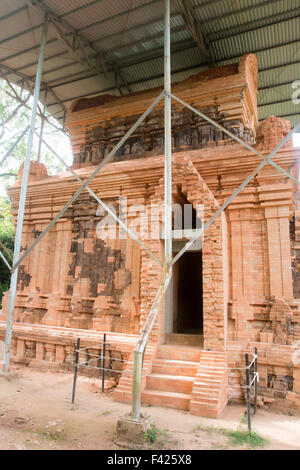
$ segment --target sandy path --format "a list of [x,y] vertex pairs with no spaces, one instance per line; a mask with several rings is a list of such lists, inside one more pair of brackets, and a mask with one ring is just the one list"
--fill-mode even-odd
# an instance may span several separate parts
[[[75,407],[71,405],[72,374],[59,373],[50,371],[39,371],[27,368],[17,368],[9,379],[0,375],[0,449],[119,449],[114,440],[117,419],[129,412],[129,406],[112,400],[111,396],[100,393],[100,381],[79,376]],[[156,427],[162,431],[158,442],[152,445],[153,449],[162,446],[172,449],[233,449],[226,436],[214,431],[211,427],[237,430],[245,410],[245,406],[228,406],[221,420],[215,420],[193,416],[184,411],[155,407],[148,407],[143,409],[152,415]],[[268,449],[300,449],[300,416],[289,416],[260,409],[253,421],[254,430],[269,440]]]

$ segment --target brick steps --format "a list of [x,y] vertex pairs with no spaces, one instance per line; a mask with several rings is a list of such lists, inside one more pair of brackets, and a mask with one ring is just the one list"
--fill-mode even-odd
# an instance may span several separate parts
[[[133,367],[133,355],[132,353],[128,361],[127,366],[122,375],[119,381],[118,386],[114,392],[113,396],[114,400],[127,403],[130,403],[132,398],[132,389]],[[145,388],[146,382],[146,377],[150,374],[153,360],[155,355],[156,346],[148,345],[145,352],[144,359],[142,374],[142,389]]]
[[203,347],[203,335],[187,334],[183,334],[173,333],[171,334],[167,334],[166,337],[166,343],[171,344],[169,345],[174,345],[176,344],[182,346],[182,345],[199,347]]
[[147,379],[147,389],[161,390],[165,391],[169,391],[171,392],[175,390],[179,390],[183,393],[188,393],[189,395],[192,391],[193,386],[194,378],[189,376],[169,375],[163,374],[158,374],[152,373]]
[[228,391],[227,387],[228,381],[228,376],[226,356],[225,352],[216,352],[206,351],[202,353],[197,373],[194,381],[190,405],[190,411],[194,414],[205,417],[219,418],[226,405],[228,400]]
[[199,362],[201,353],[201,349],[194,347],[181,346],[169,345],[158,346],[158,358],[162,359],[175,360],[181,360],[186,361]]
[[198,369],[201,352],[199,348],[174,345],[167,345],[159,346],[157,352],[157,356],[152,366],[152,373],[147,377],[146,388],[142,395],[142,401],[149,404],[169,407],[186,410],[189,410],[189,405],[195,376]]
[[145,403],[158,406],[163,406],[168,407],[185,410],[189,410],[189,406],[191,395],[189,394],[158,390],[146,389],[142,394],[142,402]]
[[160,359],[155,359],[154,363],[152,366],[152,373],[163,374],[187,376],[193,376],[197,373],[199,362],[183,361],[174,360]]
[[[142,392],[142,403],[151,405],[175,408],[189,411],[193,414],[206,417],[218,418],[221,414],[227,403],[228,392],[227,388],[228,378],[226,356],[224,352],[203,351],[194,347],[172,345],[168,344],[155,348],[148,347],[145,356],[143,371]],[[131,402],[132,374],[132,360],[130,360],[125,371],[122,376],[114,396],[118,401]]]

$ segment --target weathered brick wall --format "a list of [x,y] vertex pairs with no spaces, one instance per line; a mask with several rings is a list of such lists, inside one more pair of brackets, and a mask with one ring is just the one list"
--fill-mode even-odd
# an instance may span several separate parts
[[[204,343],[206,348],[219,349],[224,349],[226,341],[227,315],[227,282],[226,259],[227,253],[222,249],[226,243],[226,223],[224,215],[217,218],[214,223],[205,232],[203,243],[203,303]],[[197,214],[201,220],[204,211],[204,224],[209,220],[220,206],[191,162],[188,158],[180,159],[173,157],[173,193],[176,194],[178,187],[197,211],[202,211]],[[142,257],[141,282],[141,327],[149,312],[160,283],[161,269],[144,251]],[[164,342],[165,324],[164,305],[153,329],[152,339]],[[163,207],[164,187],[162,179],[151,198],[151,203]],[[158,240],[149,242],[144,240],[158,257],[163,254],[163,243]]]
[[[173,153],[205,147],[226,145],[232,140],[226,133],[221,131],[186,108],[182,109],[181,105],[172,104],[172,149]],[[121,139],[124,135],[138,119],[139,114],[128,117],[121,117],[105,121],[105,128],[102,124],[90,130],[86,136],[86,143],[81,147],[80,152],[74,160],[74,165],[81,167],[99,164]],[[152,112],[150,116],[116,153],[113,159],[115,161],[129,160],[154,155],[162,154],[164,150],[164,141],[163,110]],[[254,131],[245,127],[241,121],[227,121],[224,115],[220,115],[218,107],[212,106],[203,109],[196,105],[195,107],[236,135],[252,145],[254,141]]]
[[[173,92],[182,99],[208,115],[233,133],[251,144],[255,144],[255,132],[257,124],[257,57],[251,54],[243,56],[238,64],[220,67],[199,73],[181,82],[173,84]],[[106,95],[75,101],[67,113],[66,125],[70,130],[74,159],[74,167],[78,168],[98,164],[113,148],[161,92],[161,89],[157,88],[120,97]],[[232,140],[228,135],[179,104],[174,102],[172,106],[172,146],[174,152],[232,144]],[[114,160],[119,161],[156,155],[163,153],[164,130],[163,125],[163,101],[161,101],[141,125],[116,154]]]
[[[86,193],[81,196],[62,221],[58,222],[21,266],[18,287],[18,293],[14,319],[18,322],[41,324],[52,326],[67,326],[73,328],[86,328],[105,331],[134,332],[139,331],[140,261],[140,247],[129,238],[120,240],[116,229],[116,239],[100,240],[97,234],[97,226],[103,218],[97,216],[98,203]],[[29,248],[37,235],[43,231],[47,224],[37,224],[35,214],[28,214],[24,227],[23,252]],[[4,311],[7,312],[8,293],[4,299]]]
[[[228,343],[228,366],[231,368],[229,376],[229,398],[232,400],[245,400],[245,388],[240,388],[246,384],[245,373],[245,353],[248,352],[250,360],[252,360],[255,346],[258,350],[258,371],[259,375],[258,390],[258,402],[260,406],[265,405],[287,410],[299,409],[300,405],[300,389],[299,385],[300,369],[300,351],[288,345],[275,345],[271,343],[253,342],[243,346],[236,343]],[[252,400],[253,398],[253,388],[252,390]]]

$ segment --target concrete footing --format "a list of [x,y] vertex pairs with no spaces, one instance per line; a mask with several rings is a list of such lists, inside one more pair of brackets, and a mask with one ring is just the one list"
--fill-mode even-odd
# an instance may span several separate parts
[[152,421],[152,417],[146,414],[141,416],[140,420],[135,420],[130,417],[130,415],[127,415],[124,417],[119,418],[117,425],[116,442],[121,445],[132,444],[142,447],[145,443],[145,434],[149,428]]

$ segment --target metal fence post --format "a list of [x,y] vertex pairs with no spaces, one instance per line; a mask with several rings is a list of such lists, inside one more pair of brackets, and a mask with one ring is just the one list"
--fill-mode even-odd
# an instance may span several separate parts
[[255,347],[254,352],[255,356],[254,363],[254,401],[254,414],[256,414],[257,408],[257,404],[258,386],[258,375],[257,377],[258,371],[258,358],[257,356],[258,352],[257,347]]
[[[14,253],[14,265],[19,260],[21,248],[22,235],[28,183],[30,167],[30,163],[35,125],[39,97],[45,46],[48,27],[48,21],[46,17],[43,28],[41,43],[37,70],[31,119],[30,125],[30,129],[27,146],[21,190],[17,224]],[[11,278],[9,301],[7,317],[7,323],[5,343],[5,355],[4,370],[6,373],[9,369],[10,361],[10,353],[12,333],[13,317],[18,277],[18,268],[13,271]]]
[[105,332],[103,339],[102,356],[102,393],[104,392],[105,384],[105,364],[106,344],[106,334]]
[[80,345],[80,338],[78,338],[77,341],[77,343],[75,357],[74,376],[73,381],[72,400],[72,404],[74,404],[75,400],[76,387],[78,370],[79,355]]
[[250,394],[250,377],[249,362],[249,358],[248,354],[245,354],[246,374],[246,380],[247,404],[247,410],[248,424],[248,428],[249,434],[252,434],[251,421],[251,413]]

